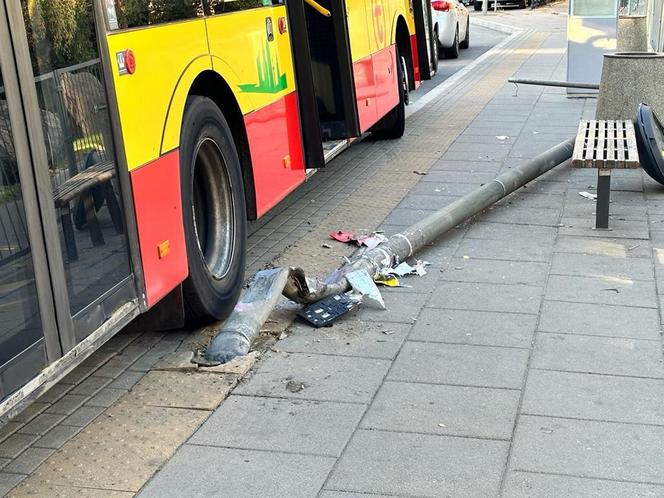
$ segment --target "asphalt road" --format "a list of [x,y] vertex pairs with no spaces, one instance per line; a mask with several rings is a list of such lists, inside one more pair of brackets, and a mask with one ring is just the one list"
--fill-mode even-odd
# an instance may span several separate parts
[[434,78],[430,80],[424,81],[418,90],[411,93],[410,98],[411,102],[415,102],[445,80],[479,57],[508,36],[507,34],[478,26],[470,25],[470,45],[468,49],[461,49],[458,59],[447,59],[441,54],[438,67],[438,71]]

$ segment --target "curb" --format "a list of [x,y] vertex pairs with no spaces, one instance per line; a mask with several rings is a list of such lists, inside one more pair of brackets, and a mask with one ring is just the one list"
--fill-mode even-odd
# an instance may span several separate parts
[[484,18],[485,17],[480,18],[476,16],[470,16],[469,18],[471,24],[486,28],[491,29],[495,31],[511,34],[518,33],[524,29],[513,26],[499,22],[489,20]]

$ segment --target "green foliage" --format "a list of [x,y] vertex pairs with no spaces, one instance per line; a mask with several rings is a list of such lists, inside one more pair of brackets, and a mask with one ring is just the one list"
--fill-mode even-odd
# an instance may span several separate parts
[[26,25],[36,73],[44,73],[59,68],[65,67],[92,59],[98,56],[96,45],[93,13],[92,0],[23,0],[23,10],[26,21]]

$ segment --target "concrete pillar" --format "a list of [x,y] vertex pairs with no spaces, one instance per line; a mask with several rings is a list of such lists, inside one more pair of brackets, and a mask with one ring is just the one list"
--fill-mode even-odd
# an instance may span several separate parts
[[618,18],[617,31],[617,52],[647,52],[649,48],[648,39],[648,31],[647,16],[621,16]]
[[619,52],[604,55],[601,80],[595,119],[606,119],[617,120],[634,119],[638,104],[643,102],[649,104],[656,115],[664,117],[664,92],[662,92],[662,75],[664,75],[664,53],[642,52]]

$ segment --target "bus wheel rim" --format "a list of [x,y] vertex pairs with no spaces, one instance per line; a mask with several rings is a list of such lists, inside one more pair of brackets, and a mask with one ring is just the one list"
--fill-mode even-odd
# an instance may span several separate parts
[[193,223],[199,254],[205,264],[209,273],[217,280],[223,279],[229,273],[235,249],[235,212],[233,203],[232,186],[224,158],[220,148],[214,140],[208,137],[200,141],[196,150],[192,184],[192,203]]

